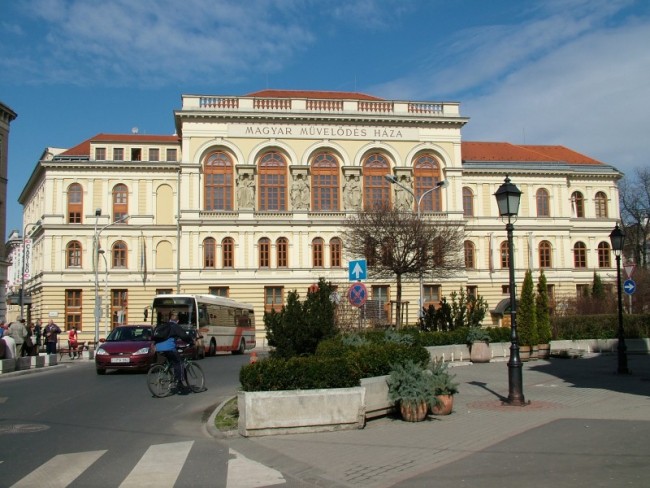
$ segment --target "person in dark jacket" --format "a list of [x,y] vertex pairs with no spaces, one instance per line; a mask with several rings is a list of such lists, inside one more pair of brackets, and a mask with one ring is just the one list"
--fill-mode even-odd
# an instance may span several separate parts
[[[157,327],[168,327],[169,330],[167,339],[156,343],[156,351],[162,354],[172,364],[174,375],[174,379],[176,383],[176,391],[180,393],[186,393],[190,390],[182,384],[181,377],[181,357],[176,346],[176,339],[181,339],[189,345],[193,344],[193,338],[185,329],[178,324],[178,317],[176,312],[171,312],[169,323],[160,325]],[[156,335],[154,331],[154,336]]]

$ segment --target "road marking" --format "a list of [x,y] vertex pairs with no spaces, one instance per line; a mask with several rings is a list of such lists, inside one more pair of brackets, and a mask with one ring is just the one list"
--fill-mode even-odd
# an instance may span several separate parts
[[71,483],[83,472],[106,452],[106,450],[90,451],[86,452],[57,455],[22,479],[12,486],[12,488],[26,488],[30,487],[39,488],[62,488],[66,487]]
[[281,473],[260,463],[250,460],[234,450],[230,449],[229,454],[236,457],[228,462],[227,488],[256,488],[287,483]]
[[194,442],[190,441],[187,442],[172,443],[150,446],[138,463],[120,486],[120,488],[139,488],[143,486],[155,486],[159,488],[168,487],[173,487],[179,475]]

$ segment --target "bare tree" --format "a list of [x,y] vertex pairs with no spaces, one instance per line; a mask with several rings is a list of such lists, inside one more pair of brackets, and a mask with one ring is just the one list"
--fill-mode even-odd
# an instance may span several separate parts
[[396,303],[396,325],[400,328],[401,322],[402,280],[418,279],[422,275],[433,278],[445,278],[465,266],[461,251],[464,238],[464,230],[461,222],[433,221],[409,211],[397,210],[386,204],[349,217],[343,234],[347,253],[352,256],[366,258],[369,278],[395,278],[397,290]]
[[626,239],[626,251],[633,256],[636,263],[640,266],[647,268],[649,264],[648,259],[648,247],[650,243],[650,169],[636,169],[634,180],[630,180],[626,177],[619,184],[621,215],[625,227]]

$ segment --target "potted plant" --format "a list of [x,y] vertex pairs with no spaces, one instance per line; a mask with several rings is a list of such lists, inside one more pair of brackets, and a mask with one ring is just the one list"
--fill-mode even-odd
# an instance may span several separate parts
[[410,360],[403,363],[393,365],[389,376],[387,379],[389,399],[395,402],[400,410],[401,415],[404,420],[412,422],[421,421],[425,419],[428,411],[429,405],[435,401],[435,390],[433,382],[433,375],[420,364]]
[[470,361],[474,363],[486,363],[490,361],[491,357],[491,353],[489,346],[490,337],[487,331],[480,327],[470,327],[466,339],[467,344],[470,350]]
[[451,375],[448,371],[448,364],[441,358],[432,361],[430,369],[434,387],[435,402],[431,406],[431,410],[434,415],[447,415],[451,413],[453,409],[453,397],[458,391],[458,383],[454,381],[455,375]]

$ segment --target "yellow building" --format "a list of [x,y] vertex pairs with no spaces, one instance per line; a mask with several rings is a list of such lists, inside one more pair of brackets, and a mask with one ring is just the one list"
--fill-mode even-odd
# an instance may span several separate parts
[[[617,182],[621,175],[615,168],[563,147],[515,145],[503,142],[462,142],[460,132],[469,119],[461,115],[459,103],[385,100],[358,93],[266,90],[241,97],[182,95],[182,109],[175,111],[176,136],[98,134],[72,148],[38,162],[18,201],[24,205],[24,224],[34,223],[31,272],[25,288],[31,299],[31,318],[57,316],[60,325],[80,325],[84,340],[93,338],[96,295],[101,299],[100,337],[118,322],[141,323],[154,294],[168,292],[223,294],[254,305],[260,318],[263,311],[282,304],[287,292],[296,288],[301,295],[321,276],[338,284],[343,296],[348,285],[348,261],[360,256],[347,256],[341,236],[345,219],[376,201],[389,201],[417,212],[417,200],[384,177],[391,174],[418,197],[444,179],[447,185],[422,197],[420,209],[424,217],[462,223],[468,236],[464,246],[466,269],[454,279],[439,283],[424,276],[424,299],[429,304],[463,287],[486,298],[491,310],[502,311],[502,301],[508,298],[508,261],[504,249],[506,232],[493,195],[507,174],[524,194],[515,228],[515,265],[520,283],[526,269],[544,270],[553,296],[572,295],[592,282],[594,270],[607,282],[615,276],[608,236],[619,216]],[[394,298],[394,282],[367,282],[372,300],[382,305]],[[408,282],[402,297],[411,304],[409,322],[415,322],[420,290],[417,282]],[[258,320],[258,337],[265,335],[262,320]],[[94,254],[94,237],[98,238],[100,253]],[[389,306],[378,308],[390,315]],[[490,320],[499,323],[498,312]]]

